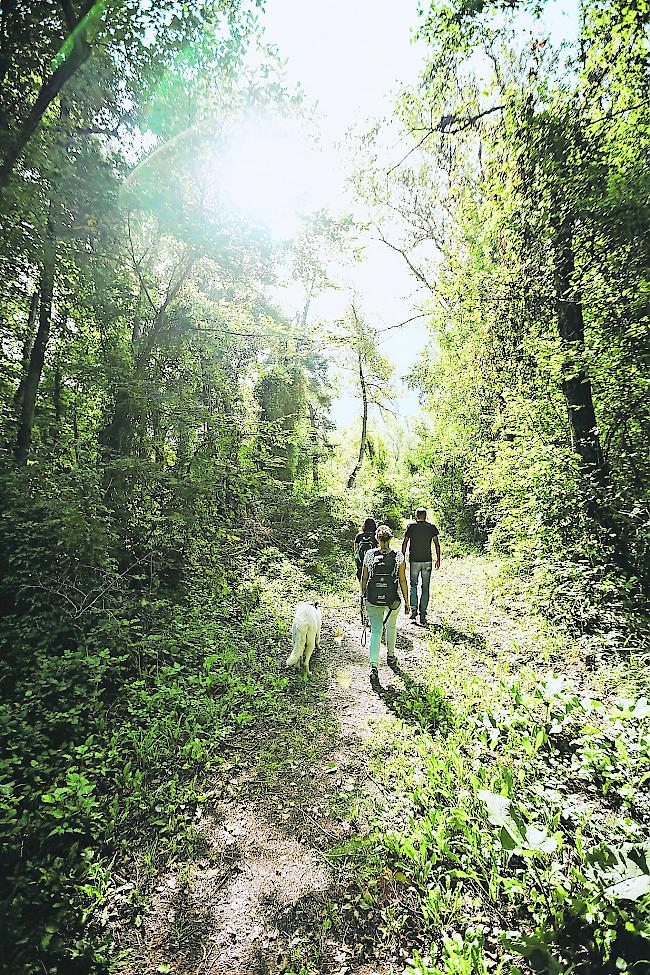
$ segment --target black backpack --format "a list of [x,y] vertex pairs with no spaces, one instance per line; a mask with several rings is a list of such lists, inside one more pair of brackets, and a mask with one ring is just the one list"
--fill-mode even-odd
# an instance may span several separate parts
[[383,552],[380,550],[375,554],[365,594],[367,600],[370,604],[390,608],[399,599],[397,577],[396,553],[392,551]]
[[363,534],[359,544],[355,558],[358,566],[362,567],[366,552],[376,547],[376,540],[374,534],[369,535]]

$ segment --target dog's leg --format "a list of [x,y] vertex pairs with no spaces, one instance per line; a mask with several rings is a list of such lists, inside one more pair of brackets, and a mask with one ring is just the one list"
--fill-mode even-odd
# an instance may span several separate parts
[[319,621],[316,635],[315,646],[316,649],[320,650],[321,639],[322,617],[320,621]]
[[305,671],[307,675],[311,672],[309,666],[312,655],[314,651],[316,633],[314,629],[310,627],[306,635],[305,664]]

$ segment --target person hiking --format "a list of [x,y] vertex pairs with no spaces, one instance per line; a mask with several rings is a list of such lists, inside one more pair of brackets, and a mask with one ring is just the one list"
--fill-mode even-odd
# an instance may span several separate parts
[[[415,513],[416,520],[408,525],[402,544],[402,552],[405,556],[410,544],[409,559],[410,599],[410,619],[415,621],[419,615],[420,624],[426,627],[430,580],[433,564],[431,546],[433,541],[436,552],[435,570],[440,569],[441,554],[438,528],[432,523],[426,520],[427,512],[426,508],[418,508]],[[421,593],[418,601],[418,584],[421,576]]]
[[355,559],[357,580],[361,579],[362,568],[365,555],[368,551],[377,547],[376,531],[377,527],[376,521],[371,517],[367,517],[364,522],[361,530],[356,536],[354,540],[354,553]]
[[361,579],[361,589],[365,599],[371,630],[370,653],[370,683],[374,690],[379,686],[378,669],[380,646],[383,632],[385,629],[388,665],[396,663],[395,650],[397,631],[397,619],[400,607],[399,592],[401,588],[404,602],[404,611],[408,613],[409,604],[405,570],[405,559],[403,553],[392,550],[390,543],[392,532],[388,526],[380,525],[376,530],[378,548],[367,551],[363,563]]

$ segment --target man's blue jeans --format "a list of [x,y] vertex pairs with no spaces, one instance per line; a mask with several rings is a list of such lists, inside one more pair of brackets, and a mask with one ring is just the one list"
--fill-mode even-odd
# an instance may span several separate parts
[[[433,565],[432,561],[421,562],[415,561],[411,561],[409,566],[410,570],[410,607],[412,613],[419,611],[420,619],[425,620],[429,601],[429,591],[431,574]],[[422,580],[421,587],[421,594],[418,607],[418,583],[420,575]]]

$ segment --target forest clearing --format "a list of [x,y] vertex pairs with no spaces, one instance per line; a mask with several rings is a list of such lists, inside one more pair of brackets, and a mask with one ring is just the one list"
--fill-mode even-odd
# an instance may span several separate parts
[[21,1],[0,6],[0,972],[32,975],[650,975],[650,100],[650,0],[329,0],[96,0]]

